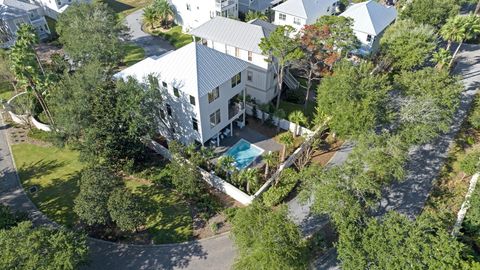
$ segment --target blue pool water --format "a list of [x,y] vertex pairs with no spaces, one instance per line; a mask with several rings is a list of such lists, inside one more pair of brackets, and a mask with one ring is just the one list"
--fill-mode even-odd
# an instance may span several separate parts
[[229,149],[223,156],[232,156],[235,160],[235,166],[240,170],[246,168],[259,156],[264,152],[264,150],[254,145],[243,139],[242,139]]

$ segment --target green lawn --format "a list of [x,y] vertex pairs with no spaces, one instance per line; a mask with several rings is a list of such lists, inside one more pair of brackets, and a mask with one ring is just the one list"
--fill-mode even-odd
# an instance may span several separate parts
[[105,0],[105,3],[118,14],[122,17],[132,13],[137,10],[142,8],[152,3],[152,0]]
[[289,102],[282,100],[280,102],[280,108],[284,110],[286,113],[286,119],[288,119],[288,115],[292,112],[297,110],[302,111],[309,120],[310,124],[312,122],[315,116],[316,109],[316,104],[315,102],[310,100],[307,104],[307,106],[305,110],[304,104],[300,104]]
[[[40,210],[53,220],[61,224],[64,224],[70,227],[75,224],[77,218],[73,211],[73,199],[77,196],[78,192],[77,180],[79,179],[79,173],[83,166],[78,160],[78,152],[66,149],[62,149],[51,146],[47,147],[23,143],[12,146],[13,153],[21,181],[27,193]],[[30,186],[38,186],[39,190],[34,195],[28,192]]]
[[135,44],[131,43],[125,43],[124,46],[124,50],[125,48],[126,55],[123,61],[125,66],[130,66],[144,59],[145,57],[145,52],[143,48]]
[[[56,222],[72,227],[76,223],[78,218],[73,211],[74,199],[80,191],[77,184],[83,164],[78,159],[78,152],[62,148],[41,146],[23,143],[23,144],[12,145],[12,149],[22,183],[28,195],[41,211]],[[148,212],[148,219],[147,228],[156,244],[188,241],[192,239],[193,231],[192,219],[189,206],[173,189],[157,187],[144,180],[126,179],[126,186],[141,196]],[[36,186],[40,188],[34,195],[28,192],[30,186]]]
[[176,26],[172,28],[168,31],[164,33],[163,33],[159,31],[153,31],[152,34],[160,36],[164,38],[170,42],[177,49],[186,45],[192,42],[193,40],[191,35],[186,34],[182,32],[182,27],[180,26]]
[[8,82],[0,82],[0,100],[2,100],[6,101],[12,97],[14,92],[13,89],[12,85]]

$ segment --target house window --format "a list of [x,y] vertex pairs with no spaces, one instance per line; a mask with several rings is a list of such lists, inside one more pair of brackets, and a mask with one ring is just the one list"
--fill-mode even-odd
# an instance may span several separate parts
[[293,20],[294,24],[300,25],[301,23],[301,19],[296,17],[294,17],[294,22]]
[[233,77],[232,76],[231,82],[231,86],[232,88],[236,86],[241,83],[241,72],[237,74]]
[[240,52],[239,48],[235,48],[235,56],[238,57],[240,56]]
[[367,35],[367,39],[366,40],[367,42],[371,42],[372,38],[372,36],[371,35]]
[[220,118],[220,110],[217,110],[217,111],[211,114],[210,117],[210,127],[212,128],[216,126],[216,125],[220,123],[221,119]]
[[252,52],[250,51],[248,51],[248,61],[252,61]]
[[178,89],[174,87],[173,90],[175,96],[178,97],[180,96],[179,91]]
[[192,117],[192,126],[195,131],[198,131],[198,120],[196,118]]
[[196,98],[190,95],[190,102],[193,106],[194,105],[196,104],[195,99]]
[[189,10],[190,12],[191,8],[190,4],[188,4],[187,2],[186,6],[187,10]]
[[247,71],[247,80],[251,82],[252,82],[253,78],[253,72],[251,71]]
[[162,86],[165,88],[167,88],[167,83],[166,82],[162,82]]
[[208,95],[208,99],[209,103],[211,103],[215,100],[219,98],[219,89],[217,86],[216,88],[209,92]]
[[172,116],[172,109],[170,105],[168,104],[166,104],[167,114],[170,116]]
[[286,19],[286,14],[280,13],[279,15],[279,19],[285,21]]

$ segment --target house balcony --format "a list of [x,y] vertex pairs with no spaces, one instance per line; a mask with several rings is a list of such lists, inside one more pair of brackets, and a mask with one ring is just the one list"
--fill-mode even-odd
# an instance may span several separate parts
[[231,101],[228,108],[229,120],[240,115],[240,114],[244,112],[245,107],[243,102],[237,102]]
[[216,6],[217,10],[222,11],[224,11],[235,7],[236,3],[235,1],[231,0],[216,0]]

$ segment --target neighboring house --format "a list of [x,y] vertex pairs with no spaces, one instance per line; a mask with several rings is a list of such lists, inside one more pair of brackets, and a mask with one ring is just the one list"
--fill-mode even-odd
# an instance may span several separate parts
[[160,129],[160,133],[170,139],[174,138],[184,143],[196,142],[203,144],[210,140],[218,143],[220,138],[224,136],[231,136],[235,125],[243,127],[245,123],[245,84],[248,64],[244,61],[217,51],[197,43],[193,42],[181,48],[158,57],[150,57],[116,74],[115,78],[124,78],[133,77],[141,81],[151,74],[156,75],[165,92],[165,110],[159,115],[169,123],[170,132]]
[[54,19],[57,19],[58,15],[64,12],[68,7],[74,3],[89,3],[93,1],[91,0],[28,0],[31,2],[39,5],[43,7],[45,14],[46,15]]
[[201,0],[203,1],[195,0],[169,0],[174,8],[175,16],[175,22],[182,26],[183,31],[187,32],[197,27],[211,19],[218,16],[233,18],[238,18],[238,0]]
[[40,40],[46,40],[50,35],[50,30],[43,14],[42,8],[36,5],[16,0],[0,0],[0,47],[5,48],[9,47],[14,44],[17,31],[22,24],[30,24],[35,28]]
[[277,94],[275,73],[273,65],[265,60],[266,58],[259,47],[262,38],[268,37],[277,26],[260,20],[254,20],[247,23],[231,19],[220,17],[216,17],[197,28],[191,30],[190,34],[201,39],[201,43],[220,52],[230,55],[248,62],[249,65],[247,70],[246,83],[247,94],[254,98],[259,103],[266,103],[273,99]]
[[339,4],[339,0],[287,0],[287,1],[271,9],[275,11],[274,24],[279,25],[289,25],[293,27],[298,31],[302,29],[304,25],[309,25],[315,23],[320,16],[336,14]]
[[355,52],[362,55],[366,55],[378,49],[379,41],[385,30],[388,26],[394,22],[397,16],[397,12],[395,8],[391,6],[385,6],[375,1],[371,0],[370,1],[354,4],[347,8],[347,10],[339,15],[353,19],[353,30],[361,44],[361,48]]
[[283,2],[285,0],[238,0],[239,8],[239,12],[246,14],[246,13],[250,11],[259,12],[265,13],[266,12],[275,6]]

